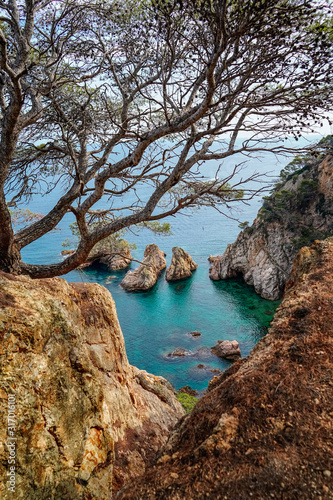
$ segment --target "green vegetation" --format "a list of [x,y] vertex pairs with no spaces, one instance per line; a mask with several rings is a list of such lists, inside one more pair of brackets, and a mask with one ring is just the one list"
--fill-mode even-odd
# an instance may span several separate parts
[[[97,243],[91,252],[94,254],[101,252],[116,253],[121,253],[126,248],[133,250],[137,248],[135,244],[129,243],[123,238],[127,231],[128,230],[121,230],[105,238]],[[170,223],[161,223],[157,221],[152,222],[144,222],[136,226],[141,229],[145,228],[150,230],[156,234],[164,236],[172,235]],[[80,241],[80,232],[77,223],[75,222],[69,226],[74,237],[63,240],[62,246],[66,248],[70,247],[71,249],[77,248]],[[101,221],[93,222],[89,225],[90,229],[94,229],[97,224],[101,226]],[[105,224],[108,223],[106,219]]]
[[[291,240],[296,249],[306,245],[311,245],[315,239],[325,239],[333,234],[327,231],[323,231],[307,225],[303,216],[311,205],[318,200],[313,210],[325,217],[330,213],[323,193],[319,193],[318,171],[317,167],[327,154],[332,153],[333,143],[333,136],[327,136],[320,141],[315,148],[303,156],[297,156],[283,169],[269,196],[263,197],[263,204],[258,216],[262,221],[269,222],[280,221],[287,225],[288,229],[295,233],[295,237]],[[251,229],[247,225],[245,230]]]
[[176,396],[177,400],[180,402],[187,414],[191,413],[191,412],[195,406],[199,399],[195,397],[185,393],[178,393]]

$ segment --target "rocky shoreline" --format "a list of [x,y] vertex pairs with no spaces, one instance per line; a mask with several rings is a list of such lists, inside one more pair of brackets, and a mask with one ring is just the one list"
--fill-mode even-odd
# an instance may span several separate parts
[[242,276],[247,284],[252,285],[257,293],[267,299],[276,300],[282,297],[285,285],[289,277],[294,259],[301,246],[312,244],[315,239],[323,239],[333,233],[333,156],[327,156],[323,161],[306,160],[299,170],[287,176],[286,180],[276,185],[271,196],[267,197],[253,224],[240,232],[235,243],[228,245],[223,255],[209,258],[212,263],[209,273],[212,280],[219,280]]

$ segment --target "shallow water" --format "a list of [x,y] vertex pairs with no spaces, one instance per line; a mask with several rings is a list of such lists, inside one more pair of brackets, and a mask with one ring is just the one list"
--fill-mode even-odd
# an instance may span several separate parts
[[[242,354],[246,356],[266,332],[278,303],[263,299],[241,280],[211,282],[208,273],[209,268],[208,255],[222,254],[227,245],[235,240],[240,230],[237,221],[226,218],[212,208],[206,207],[196,211],[191,216],[181,215],[170,219],[173,234],[167,237],[157,236],[146,230],[137,234],[129,232],[125,239],[136,244],[138,248],[131,253],[138,260],[142,259],[145,246],[150,243],[156,243],[167,255],[167,265],[171,262],[172,246],[182,246],[199,266],[190,279],[173,283],[166,282],[163,273],[157,284],[151,291],[142,293],[128,293],[121,289],[120,284],[125,272],[112,272],[101,266],[82,272],[74,271],[64,277],[70,282],[79,281],[96,282],[109,289],[115,301],[120,324],[124,335],[127,353],[130,363],[155,374],[164,376],[178,388],[186,384],[199,390],[206,389],[209,380],[216,374],[211,369],[225,370],[231,363],[211,355],[209,349],[202,349],[199,353],[184,357],[174,358],[168,356],[176,347],[183,347],[193,352],[202,347],[210,348],[219,340],[238,340]],[[58,229],[23,250],[23,257],[27,262],[43,264],[61,260],[62,242],[71,235],[67,225],[74,220],[69,213],[61,223]],[[266,157],[265,161],[250,160],[250,170],[271,171],[276,175],[287,162],[278,163],[274,157]],[[256,198],[235,215],[243,221],[254,219],[261,204]],[[57,193],[45,198],[36,198],[28,205],[31,210],[46,213]],[[207,176],[214,175],[215,166],[207,166]],[[200,331],[202,336],[194,338],[187,334],[192,331]],[[140,264],[132,263],[132,270]]]

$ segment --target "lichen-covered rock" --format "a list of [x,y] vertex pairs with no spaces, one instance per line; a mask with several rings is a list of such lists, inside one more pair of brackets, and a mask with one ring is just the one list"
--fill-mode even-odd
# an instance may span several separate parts
[[333,391],[332,377],[333,373],[333,237],[328,240],[315,242],[311,249],[302,249],[294,264],[292,273],[283,302],[277,311],[268,334],[256,345],[249,357],[235,362],[232,367],[211,382],[208,391],[196,405],[190,414],[173,430],[167,443],[160,451],[154,464],[140,477],[128,484],[118,495],[120,500],[159,499],[168,500],[199,499],[252,499],[261,500],[274,499],[331,500],[333,488],[332,452],[333,446],[333,415],[332,411]]
[[160,250],[156,244],[151,244],[146,246],[143,260],[139,267],[133,272],[129,271],[125,276],[120,285],[127,291],[142,291],[148,290],[155,285],[162,271],[166,266],[165,256],[166,254]]
[[172,258],[170,266],[166,271],[166,281],[174,281],[188,278],[192,276],[192,271],[197,270],[197,265],[186,251],[179,247],[172,247]]
[[267,206],[260,210],[252,226],[245,229],[239,234],[235,243],[228,245],[223,255],[211,258],[210,276],[212,280],[226,279],[242,275],[247,284],[254,286],[256,292],[265,298],[275,300],[281,298],[284,290],[285,284],[290,274],[293,260],[301,246],[310,244],[316,239],[322,239],[333,233],[333,160],[332,156],[327,156],[324,161],[308,164],[298,172],[289,177],[271,198],[265,202]]
[[[45,499],[64,500],[91,499],[106,500],[129,479],[144,471],[146,466],[166,439],[169,431],[183,413],[171,387],[164,379],[143,372],[129,365],[113,299],[108,291],[99,285],[79,283],[69,284],[62,279],[31,280],[27,277],[16,277],[0,273],[0,498],[4,500],[15,499]],[[14,477],[14,493],[8,489],[10,477]],[[13,465],[15,476],[8,476]],[[14,464],[7,462],[14,456]]]
[[215,346],[211,348],[212,353],[221,358],[226,359],[233,360],[237,359],[241,356],[241,352],[239,347],[239,343],[235,340],[231,341],[225,340],[218,340],[216,345]]

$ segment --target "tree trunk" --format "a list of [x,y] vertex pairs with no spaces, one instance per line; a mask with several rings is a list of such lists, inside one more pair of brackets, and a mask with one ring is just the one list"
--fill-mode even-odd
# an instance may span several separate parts
[[14,243],[6,252],[0,251],[0,270],[7,273],[17,274],[21,274],[21,258],[20,253]]
[[3,192],[0,198],[0,222],[1,220],[0,229],[0,270],[1,270],[7,273],[11,273],[20,274],[20,263],[21,257],[19,249],[14,241],[14,234],[11,222],[11,217],[6,204],[5,198]]

